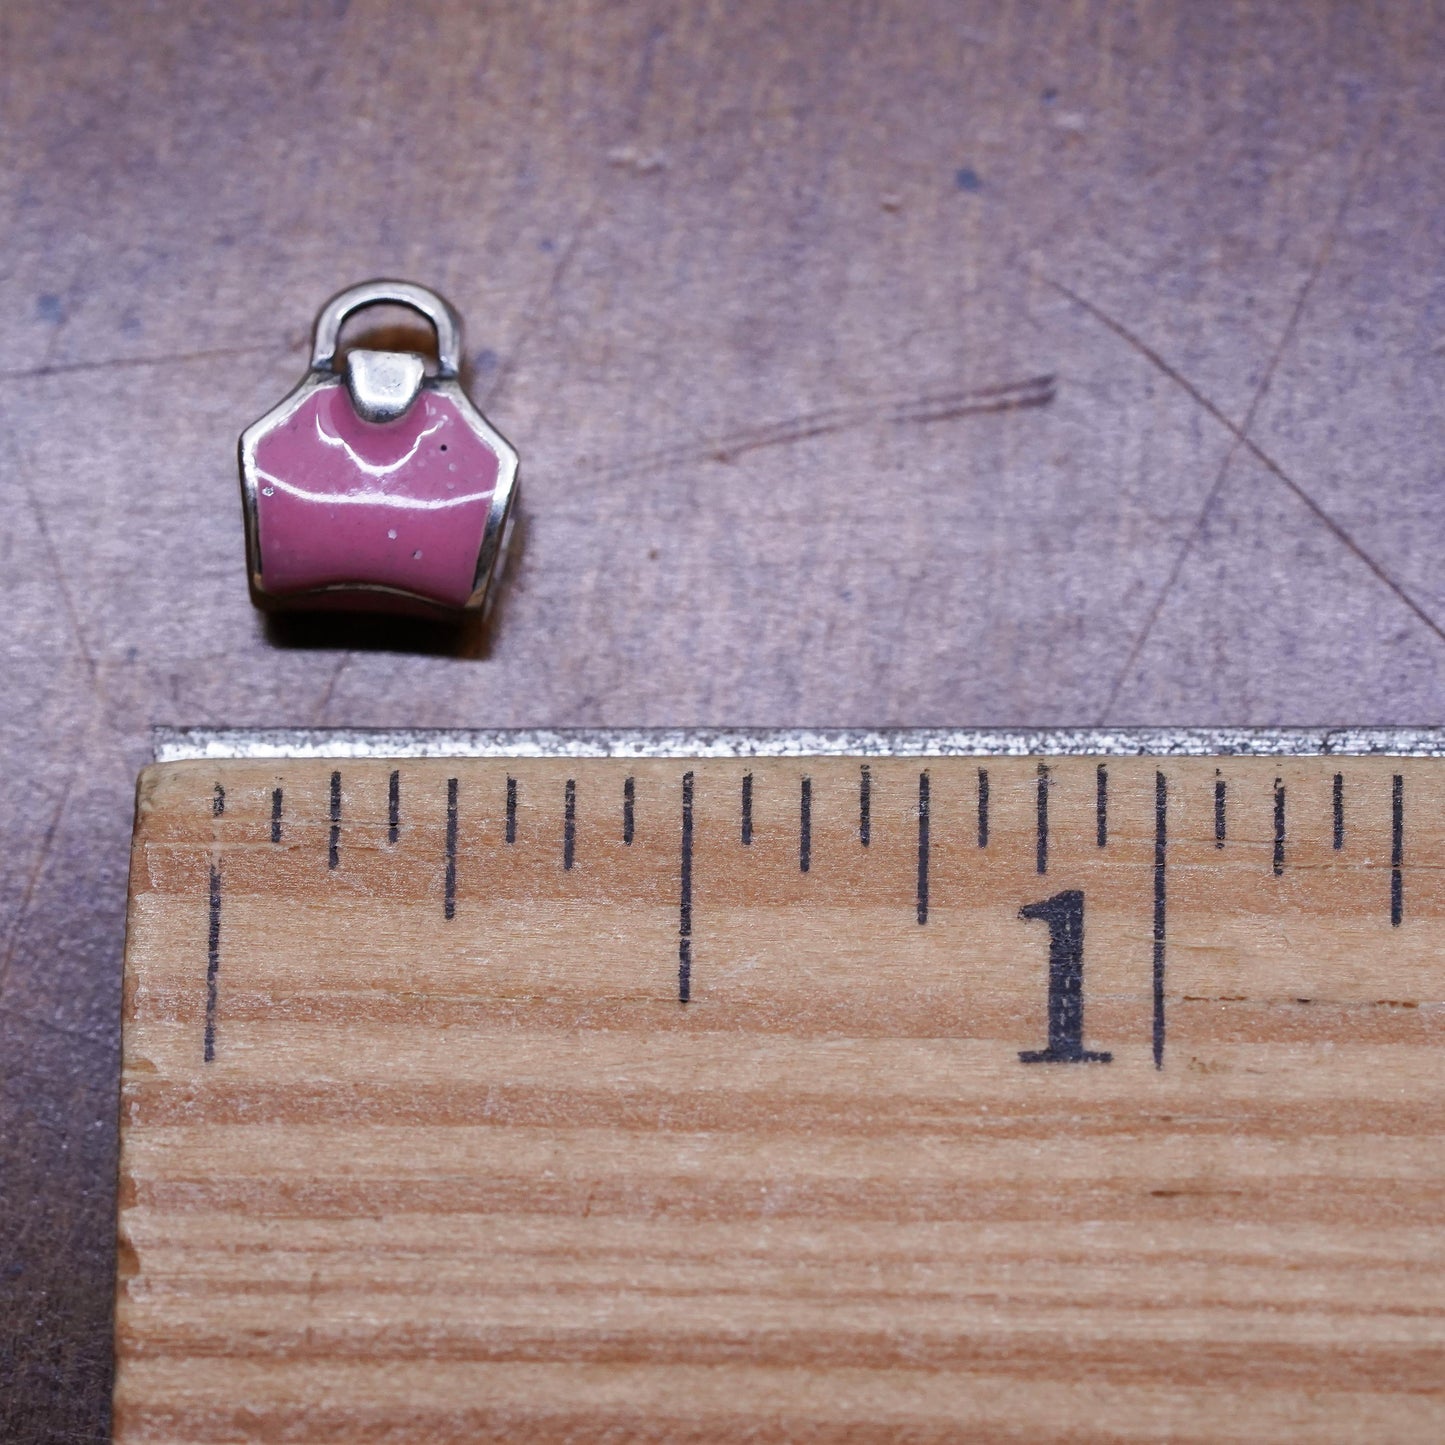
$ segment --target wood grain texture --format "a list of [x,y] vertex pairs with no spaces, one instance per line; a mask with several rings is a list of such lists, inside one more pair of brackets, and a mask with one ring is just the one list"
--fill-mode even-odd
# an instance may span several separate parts
[[[1445,763],[1382,759],[1109,759],[1102,791],[1095,759],[871,760],[865,846],[858,760],[187,763],[149,770],[140,786],[126,974],[116,1406],[117,1440],[840,1439],[1437,1440],[1445,1426],[1444,1069]],[[1019,909],[1072,890],[1079,899],[1085,1062],[1045,1061],[1052,930]],[[987,769],[987,844],[980,846],[980,765]]]
[[[1435,3],[876,3],[321,3],[139,7],[114,0],[12,0],[0,9],[0,382],[3,848],[0,867],[0,1436],[99,1441],[107,1436],[121,950],[132,789],[151,723],[420,725],[1422,722],[1441,715],[1441,345],[1442,13]],[[397,273],[441,288],[465,313],[468,385],[524,458],[525,545],[485,645],[347,628],[267,633],[246,599],[233,440],[299,376],[315,308],[342,284]]]

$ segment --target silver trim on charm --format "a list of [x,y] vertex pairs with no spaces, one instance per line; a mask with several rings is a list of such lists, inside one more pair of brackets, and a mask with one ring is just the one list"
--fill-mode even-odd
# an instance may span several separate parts
[[341,325],[356,311],[379,303],[406,306],[431,322],[437,336],[438,362],[436,373],[422,376],[415,391],[396,415],[402,415],[424,389],[452,400],[463,423],[498,457],[498,475],[480,545],[472,590],[462,612],[489,612],[512,524],[519,485],[517,450],[490,424],[462,388],[459,381],[462,329],[461,317],[443,297],[413,282],[379,279],[353,286],[331,298],[318,315],[313,342],[311,366],[291,393],[241,434],[238,448],[250,587],[254,604],[267,610],[303,609],[307,599],[330,595],[375,593],[404,599],[433,614],[456,615],[433,599],[404,589],[369,583],[343,583],[280,597],[266,591],[263,580],[257,504],[256,446],[264,435],[290,418],[316,389],[347,385],[359,413],[368,421],[395,419],[385,409],[400,402],[402,387],[382,388],[390,394],[378,399],[381,415],[369,415],[359,402],[350,377],[334,370]]

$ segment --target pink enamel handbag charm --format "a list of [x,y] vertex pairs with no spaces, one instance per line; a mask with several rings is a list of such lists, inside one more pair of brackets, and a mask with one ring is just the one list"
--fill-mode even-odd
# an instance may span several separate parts
[[[517,489],[517,454],[476,409],[459,385],[460,319],[445,299],[424,288],[407,282],[375,281],[351,288],[330,300],[317,318],[311,367],[291,395],[242,434],[239,446],[252,600],[269,609],[349,609],[449,616],[484,610],[501,570]],[[408,306],[433,324],[437,340],[437,368],[429,375],[426,357],[411,352],[352,349],[339,371],[335,363],[340,328],[350,313],[380,303]]]

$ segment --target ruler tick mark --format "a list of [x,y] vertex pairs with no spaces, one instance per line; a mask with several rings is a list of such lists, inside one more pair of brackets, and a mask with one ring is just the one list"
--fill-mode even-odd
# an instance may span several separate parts
[[225,791],[222,785],[218,782],[214,784],[212,804],[213,816],[218,817],[224,815],[225,803]]
[[[690,1001],[692,957],[692,877],[693,855],[693,802],[694,774],[690,771],[683,775],[682,786],[680,863],[679,956],[678,987],[679,1003],[686,1004]],[[749,774],[746,782],[752,781]]]
[[573,867],[575,856],[576,826],[576,780],[569,777],[566,781],[564,792],[564,832],[563,855],[564,869],[569,870]]
[[272,790],[270,824],[270,839],[273,844],[278,844],[282,841],[283,827],[283,790],[279,786]]
[[926,925],[928,918],[929,896],[930,828],[930,775],[925,769],[919,774],[918,789],[918,840],[916,913],[918,925]]
[[979,768],[977,775],[977,838],[979,849],[987,848],[989,840],[989,775],[987,769]]
[[1399,928],[1403,915],[1403,835],[1404,813],[1404,779],[1402,774],[1394,774],[1392,781],[1392,833],[1391,856],[1391,925]]
[[1278,877],[1283,874],[1285,859],[1286,825],[1286,789],[1281,779],[1276,778],[1274,793],[1274,838],[1272,864],[1273,874]]
[[623,797],[623,843],[630,846],[633,842],[635,827],[635,779],[630,776],[624,780]]
[[861,847],[870,847],[871,837],[871,770],[869,764],[862,764],[860,772],[859,810],[859,835]]
[[459,781],[455,776],[447,780],[447,807],[445,849],[444,917],[448,920],[454,919],[456,908],[456,895]]
[[214,858],[209,871],[209,882],[206,993],[203,1050],[204,1061],[208,1063],[214,1061],[220,949],[222,895],[221,872],[219,858]]
[[806,873],[810,870],[811,855],[812,793],[812,779],[806,776],[801,780],[800,801],[799,866],[801,872]]
[[1048,793],[1050,777],[1049,767],[1043,763],[1039,763],[1037,773],[1036,818],[1036,872],[1041,875],[1047,873],[1048,859]]
[[1344,844],[1344,782],[1343,773],[1334,774],[1332,798],[1333,810],[1333,850],[1340,851]]
[[1226,837],[1226,805],[1227,785],[1217,768],[1214,789],[1214,838],[1216,848],[1222,849],[1225,845]]
[[1099,848],[1107,847],[1108,827],[1107,821],[1108,799],[1108,774],[1106,764],[1100,763],[1096,770],[1096,843]]
[[517,783],[514,777],[509,776],[506,780],[506,809],[505,840],[507,844],[515,844],[517,835]]
[[394,845],[398,841],[400,817],[400,770],[394,770],[389,774],[388,793],[388,843]]
[[743,776],[741,786],[741,843],[745,846],[751,846],[753,838],[753,775],[748,773]]
[[328,867],[333,870],[338,867],[339,859],[340,826],[342,806],[341,775],[340,770],[332,772],[330,782],[330,824],[328,850]]
[[1165,995],[1166,934],[1167,914],[1166,871],[1168,787],[1164,773],[1157,770],[1155,784],[1155,831],[1153,877],[1153,1012],[1152,1046],[1155,1069],[1162,1069],[1166,1036]]

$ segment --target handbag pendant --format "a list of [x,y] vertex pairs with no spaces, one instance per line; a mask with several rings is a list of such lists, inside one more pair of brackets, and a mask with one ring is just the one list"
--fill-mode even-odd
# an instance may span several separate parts
[[[251,593],[256,605],[273,610],[364,610],[448,617],[485,611],[501,573],[518,488],[516,452],[476,409],[459,384],[461,325],[457,312],[436,293],[405,281],[373,281],[345,290],[327,303],[317,318],[310,369],[289,396],[241,434],[240,465]],[[429,375],[425,357],[413,352],[352,349],[338,371],[335,358],[341,325],[354,311],[384,303],[409,307],[433,324],[437,341],[437,366]]]

